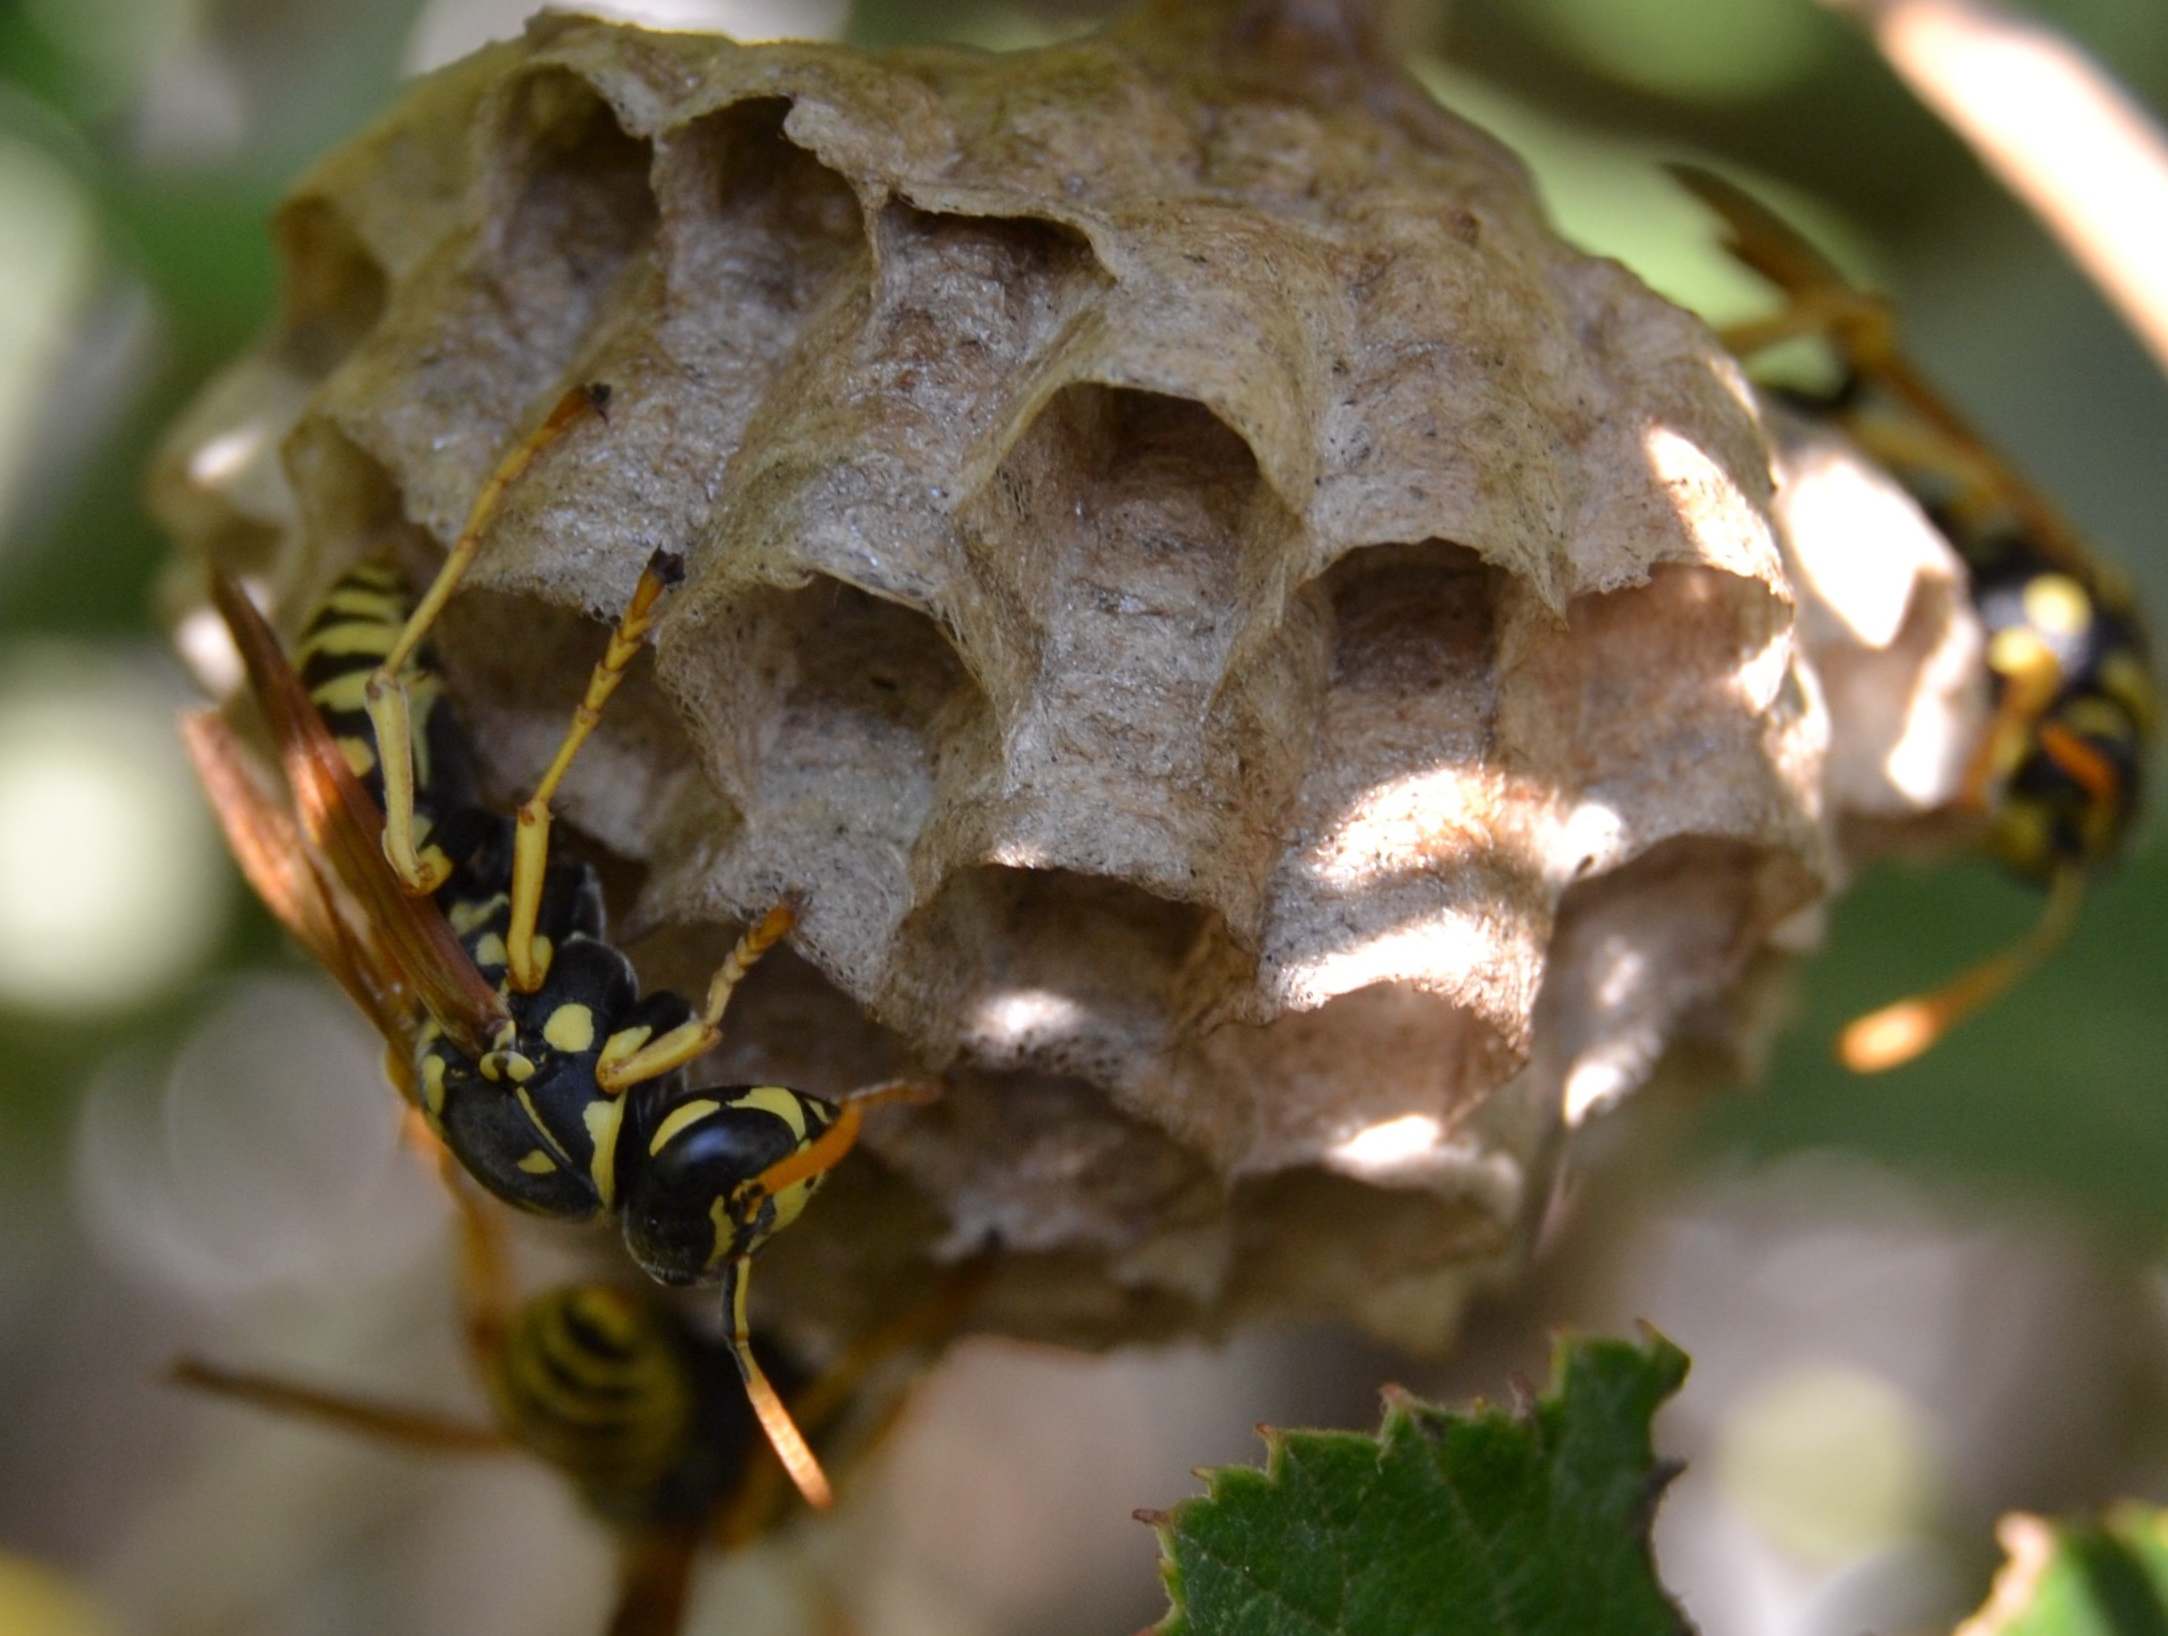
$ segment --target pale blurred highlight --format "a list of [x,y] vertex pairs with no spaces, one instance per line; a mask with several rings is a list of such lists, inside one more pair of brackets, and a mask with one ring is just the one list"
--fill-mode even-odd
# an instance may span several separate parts
[[[841,34],[849,13],[848,0],[577,0],[551,9],[614,19],[660,30],[721,33],[746,42],[774,39],[833,39]],[[423,9],[410,34],[405,56],[409,72],[424,72],[462,57],[491,41],[516,38],[539,7],[530,0],[432,0]]]
[[0,302],[0,585],[8,574],[9,537],[28,463],[36,450],[42,407],[68,352],[70,334],[86,301],[97,264],[97,228],[91,202],[73,173],[38,147],[5,135],[6,92],[0,87],[0,267],[7,269],[7,299]]
[[226,1299],[264,1289],[314,1287],[400,1266],[426,1250],[442,1231],[446,1207],[433,1177],[398,1141],[400,1105],[381,1076],[381,1045],[341,997],[314,976],[245,979],[211,1008],[169,1065],[121,1063],[99,1079],[85,1100],[78,1132],[75,1173],[84,1223],[109,1260],[198,1297]]
[[0,668],[0,1003],[57,1012],[118,1011],[169,987],[202,960],[223,930],[232,888],[225,856],[172,733],[173,712],[183,697],[160,665],[52,646],[21,649]]

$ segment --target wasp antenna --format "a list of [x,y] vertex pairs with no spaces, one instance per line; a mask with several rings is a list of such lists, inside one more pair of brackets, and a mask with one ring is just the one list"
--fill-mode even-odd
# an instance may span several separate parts
[[1857,1074],[1879,1073],[1898,1067],[1927,1050],[1959,1023],[2007,991],[2064,942],[2074,926],[2083,893],[2083,875],[2077,867],[2066,867],[2056,874],[2047,903],[2034,927],[2016,944],[1969,969],[1937,989],[1896,1002],[1858,1018],[1842,1030],[1835,1049],[1840,1063]]
[[728,1265],[723,1286],[725,1337],[742,1378],[751,1405],[781,1464],[808,1504],[819,1510],[833,1505],[833,1492],[817,1459],[752,1352],[746,1314],[746,1294],[749,1282],[749,1261],[742,1256]]

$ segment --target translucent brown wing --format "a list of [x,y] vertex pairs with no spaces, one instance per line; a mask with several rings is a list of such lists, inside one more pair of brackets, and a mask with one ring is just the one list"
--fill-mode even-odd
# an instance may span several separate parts
[[317,854],[284,806],[270,792],[230,728],[214,711],[184,714],[180,733],[237,864],[260,900],[298,942],[335,979],[374,1026],[395,1046],[411,1047],[414,1009],[397,976],[371,957],[367,941],[345,922],[326,862]]
[[[424,1008],[463,1051],[478,1057],[508,1015],[502,999],[480,974],[432,900],[406,895],[381,853],[382,816],[358,782],[266,622],[230,577],[213,572],[212,598],[233,637],[275,744],[300,817],[300,832],[329,864],[366,929],[372,965]],[[251,821],[248,843],[274,844],[281,838]],[[338,965],[298,926],[295,933],[338,975]],[[283,864],[267,876],[283,898],[288,896]],[[333,906],[333,926],[344,925]],[[276,914],[280,904],[266,895]]]

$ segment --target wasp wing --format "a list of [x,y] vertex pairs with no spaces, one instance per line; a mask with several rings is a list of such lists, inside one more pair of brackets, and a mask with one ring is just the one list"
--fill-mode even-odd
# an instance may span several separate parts
[[212,573],[211,596],[234,639],[277,748],[307,836],[327,858],[366,923],[372,941],[403,985],[463,1051],[478,1057],[508,1014],[501,996],[484,980],[433,901],[407,895],[381,853],[382,816],[351,770],[267,623],[228,575]]
[[396,974],[370,955],[368,942],[348,924],[325,864],[289,814],[267,789],[229,727],[214,711],[184,714],[180,733],[230,849],[245,878],[269,911],[325,970],[330,973],[374,1026],[395,1047],[412,1048],[412,1007]]

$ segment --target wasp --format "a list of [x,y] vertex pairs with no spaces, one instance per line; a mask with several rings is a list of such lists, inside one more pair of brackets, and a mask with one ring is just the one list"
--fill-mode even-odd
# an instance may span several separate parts
[[[761,1427],[718,1354],[729,1350],[652,1292],[587,1281],[545,1289],[514,1305],[499,1239],[470,1192],[448,1173],[461,1240],[459,1288],[463,1338],[492,1410],[486,1425],[187,1357],[175,1362],[168,1378],[186,1387],[408,1449],[450,1455],[525,1453],[571,1482],[587,1511],[618,1540],[617,1591],[608,1636],[672,1636],[680,1627],[696,1559],[703,1546],[729,1551],[757,1538],[781,1520],[784,1472],[761,1454]],[[961,1323],[987,1264],[983,1257],[952,1270],[933,1295],[868,1333],[816,1375],[763,1335],[779,1390],[827,1452],[852,1458],[871,1449],[901,1413],[904,1387],[927,1355]]]
[[1987,851],[2013,873],[2046,890],[2044,911],[2027,936],[1943,985],[1858,1018],[1839,1035],[1838,1057],[1856,1072],[1878,1072],[1908,1061],[2011,986],[2057,948],[2073,930],[2086,883],[2124,849],[2137,811],[2157,714],[2147,629],[2124,574],[2090,547],[2053,505],[1988,444],[1900,350],[1888,303],[1856,287],[1796,230],[1731,182],[1694,166],[1673,165],[1673,174],[1722,219],[1731,255],[1783,292],[1785,309],[1721,334],[1726,346],[1743,360],[1794,337],[1816,336],[1832,344],[1843,370],[1837,387],[1819,395],[1787,394],[1837,425],[1913,494],[1968,567],[1971,597],[1986,634],[1992,713],[1965,779],[1959,805],[1985,818]]
[[642,992],[630,961],[605,938],[601,889],[592,866],[550,856],[550,801],[652,628],[662,596],[683,572],[676,556],[658,551],[645,567],[535,792],[510,819],[478,803],[475,753],[450,708],[426,644],[430,628],[473,559],[506,487],[552,444],[605,415],[606,387],[574,388],[492,471],[433,584],[411,604],[393,567],[364,560],[339,578],[304,625],[294,665],[248,597],[224,575],[212,575],[211,596],[236,644],[292,794],[292,814],[267,789],[223,720],[207,711],[186,720],[183,734],[242,871],[273,914],[340,983],[386,1040],[389,1078],[469,1176],[498,1198],[527,1211],[576,1222],[613,1217],[635,1262],[666,1285],[721,1284],[725,1342],[758,1420],[809,1503],[828,1504],[826,1478],[753,1353],[745,1310],[752,1256],[796,1217],[855,1141],[867,1106],[935,1094],[923,1081],[891,1081],[834,1100],[778,1085],[695,1086],[685,1070],[714,1045],[733,989],[796,922],[788,900],[756,919],[716,971],[699,1010],[671,991]]

